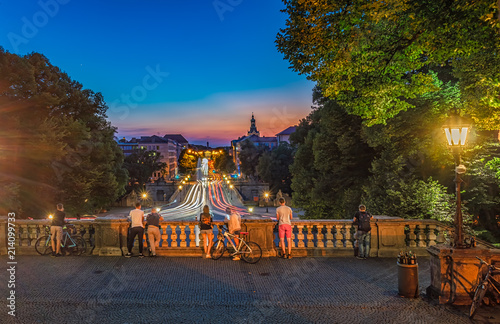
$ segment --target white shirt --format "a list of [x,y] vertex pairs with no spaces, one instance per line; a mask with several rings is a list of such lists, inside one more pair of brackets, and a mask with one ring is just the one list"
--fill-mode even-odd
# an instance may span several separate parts
[[144,227],[143,223],[144,219],[144,211],[143,211],[139,209],[135,209],[131,211],[128,217],[131,221],[132,222],[131,227]]

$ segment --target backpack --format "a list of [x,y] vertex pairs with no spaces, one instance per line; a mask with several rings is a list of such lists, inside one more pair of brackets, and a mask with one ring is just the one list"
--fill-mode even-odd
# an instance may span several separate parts
[[360,212],[358,216],[358,228],[360,231],[369,232],[371,229],[370,222],[371,216],[372,215],[367,212]]

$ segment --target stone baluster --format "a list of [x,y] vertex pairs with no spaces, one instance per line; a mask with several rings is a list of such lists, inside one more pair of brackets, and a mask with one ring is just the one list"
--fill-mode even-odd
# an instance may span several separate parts
[[334,247],[334,243],[333,241],[334,237],[332,231],[332,229],[333,231],[335,226],[333,225],[327,224],[326,227],[326,248],[332,248]]
[[335,247],[337,248],[341,248],[344,246],[342,241],[343,237],[342,231],[342,227],[341,225],[338,225],[334,226],[335,230]]
[[164,224],[160,226],[162,227],[161,231],[161,239],[160,246],[164,248],[165,248],[169,247],[168,240],[168,235],[167,231],[169,226],[170,225]]
[[179,234],[180,240],[180,247],[187,247],[186,237],[187,237],[185,229],[186,229],[186,225],[182,224],[178,227],[180,227],[180,236]]
[[305,237],[304,232],[305,225],[297,225],[298,233],[297,237],[298,239],[298,248],[303,248],[305,247],[305,243],[304,241]]
[[189,226],[188,224],[189,232],[189,241],[190,239],[189,247],[194,247],[195,245],[195,241],[196,237],[195,232],[195,224],[190,224]]
[[417,237],[415,233],[416,226],[412,224],[409,224],[408,226],[409,228],[409,232],[407,236],[408,241],[407,244],[408,247],[413,248],[417,246],[416,239]]
[[428,245],[431,246],[436,245],[436,239],[435,230],[437,226],[433,224],[429,224],[428,227],[428,231],[427,235]]
[[438,234],[436,238],[436,245],[439,244],[444,244],[446,240],[445,237],[444,232],[444,228],[442,226],[438,225],[436,226],[436,230]]
[[18,235],[17,246],[24,246],[26,245],[25,241],[27,237],[27,226],[25,225],[20,225],[18,228],[19,231]]
[[171,243],[171,248],[178,247],[177,240],[178,236],[177,231],[177,225],[171,225],[172,232],[171,237],[172,242]]
[[426,247],[427,245],[425,240],[426,238],[425,234],[425,230],[426,226],[423,224],[419,224],[421,225],[418,225],[416,230],[417,232],[417,246],[420,247]]
[[344,234],[345,232],[345,244],[346,248],[353,248],[353,239],[351,231],[352,224],[350,223],[346,223],[348,224],[344,224],[343,227],[345,229]]
[[312,224],[308,224],[307,227],[307,232],[306,236],[307,240],[307,247],[314,247],[314,241],[313,226]]

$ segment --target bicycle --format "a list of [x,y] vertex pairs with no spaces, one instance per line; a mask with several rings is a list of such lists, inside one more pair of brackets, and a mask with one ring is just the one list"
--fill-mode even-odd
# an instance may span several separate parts
[[[232,234],[228,232],[226,228],[219,226],[219,232],[217,236],[217,240],[212,247],[210,252],[213,260],[217,260],[222,257],[227,249],[231,256],[241,255],[241,258],[246,262],[251,264],[255,264],[261,259],[262,255],[262,251],[259,245],[255,242],[247,241],[240,237],[239,238]],[[231,246],[234,251],[229,252],[229,248],[225,245],[225,239],[230,242]],[[236,237],[239,241],[237,248],[233,242]],[[248,235],[248,232],[240,232],[240,234],[245,236]]]
[[[86,243],[84,239],[79,235],[75,235],[76,230],[73,224],[66,224],[63,228],[63,237],[61,241],[61,251],[63,255],[67,254],[79,256],[86,253]],[[45,235],[38,238],[35,244],[35,249],[38,254],[43,255],[48,255],[52,254],[52,235],[50,231],[50,226],[46,225],[45,228]]]
[[493,278],[493,271],[500,271],[500,269],[486,262],[480,258],[476,256],[476,257],[480,262],[480,270],[483,264],[487,265],[488,269],[486,275],[483,280],[482,276],[482,272],[479,271],[477,279],[478,284],[476,288],[470,310],[469,317],[471,319],[473,318],[482,301],[484,296],[486,292],[490,286],[494,288],[499,295],[500,293],[500,283]]

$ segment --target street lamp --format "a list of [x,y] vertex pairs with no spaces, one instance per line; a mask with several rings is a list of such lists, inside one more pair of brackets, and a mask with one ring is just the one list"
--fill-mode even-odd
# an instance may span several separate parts
[[458,116],[450,118],[447,123],[443,128],[447,139],[448,144],[455,158],[455,173],[456,195],[457,203],[455,217],[455,227],[454,244],[456,248],[465,248],[463,233],[463,220],[461,208],[461,202],[460,187],[462,182],[461,175],[466,172],[466,167],[461,162],[461,157],[460,155],[461,151],[466,144],[467,136],[471,126],[464,120]]
[[179,187],[179,193],[180,201],[182,201],[182,185],[179,185],[178,189]]
[[232,200],[232,195],[233,189],[234,187],[232,183],[230,186],[231,202]]
[[268,208],[269,194],[267,191],[265,194],[266,209],[266,213],[268,213]]

